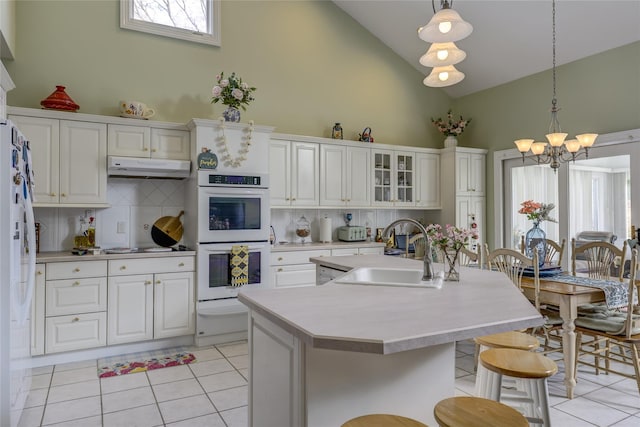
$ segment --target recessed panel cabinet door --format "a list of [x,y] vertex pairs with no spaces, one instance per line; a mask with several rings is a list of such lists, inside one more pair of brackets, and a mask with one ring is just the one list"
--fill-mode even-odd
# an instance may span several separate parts
[[289,141],[275,140],[270,141],[270,151],[269,164],[270,172],[269,176],[270,182],[270,194],[271,206],[287,206],[291,205],[291,188],[290,184],[291,168],[291,144]]
[[153,274],[148,274],[127,276],[109,277],[108,282],[108,332],[107,341],[108,345],[149,340],[153,338]]
[[154,277],[155,282],[154,287],[154,338],[157,339],[185,335],[191,335],[195,333],[195,312],[194,289],[194,272],[186,272],[184,273],[170,273],[156,274]]
[[319,202],[319,144],[298,142],[292,142],[291,180],[292,184],[292,205],[299,206],[317,206]]
[[37,118],[22,116],[9,116],[9,119],[13,121],[24,135],[28,138],[31,150],[35,182],[34,203],[59,203],[59,163],[60,159],[59,120],[53,119]]
[[60,203],[106,203],[107,177],[106,166],[107,138],[107,124],[86,122],[66,121],[60,121]]

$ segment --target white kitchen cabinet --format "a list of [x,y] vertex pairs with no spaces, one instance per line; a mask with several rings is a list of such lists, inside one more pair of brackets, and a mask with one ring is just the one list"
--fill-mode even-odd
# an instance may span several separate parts
[[271,207],[304,206],[318,206],[319,202],[319,144],[306,142],[271,139],[269,148],[269,163],[270,191]]
[[441,160],[442,206],[440,224],[453,224],[470,230],[475,223],[475,229],[479,237],[478,241],[471,240],[470,245],[472,249],[484,243],[486,235],[485,226],[486,205],[485,190],[485,166],[486,150],[460,147],[442,149]]
[[302,250],[275,252],[271,253],[271,282],[275,288],[306,286],[314,286],[316,281],[315,265],[308,260],[312,257],[331,256],[332,252],[330,249],[316,249],[314,250]]
[[31,310],[31,355],[34,356],[44,354],[45,332],[45,282],[46,278],[45,271],[45,264],[36,264],[35,279],[35,285]]
[[46,280],[44,304],[45,326],[45,353],[51,353],[88,348],[106,345],[106,318],[107,290],[106,283],[107,261],[97,261],[55,262],[46,264]]
[[375,246],[359,247],[358,250],[358,254],[361,255],[383,255],[384,253],[384,245],[378,245],[380,246]]
[[109,345],[148,340],[153,339],[153,273],[143,275],[133,275],[109,277],[108,286],[108,332],[107,341]]
[[15,122],[30,142],[35,178],[34,206],[107,206],[106,183],[107,178],[106,163],[107,141],[107,124],[100,123],[11,115],[10,119]]
[[194,280],[194,272],[186,272],[182,273],[168,273],[156,274],[154,280],[154,338],[156,339],[193,334],[195,330]]
[[108,124],[108,146],[107,151],[108,155],[131,157],[139,157],[182,160],[190,160],[190,135],[188,131],[172,129],[167,129],[153,128],[149,126],[141,126]]
[[462,152],[456,152],[455,156],[456,186],[456,195],[468,195],[483,196],[485,193],[485,170],[486,156],[484,153]]
[[373,192],[372,205],[376,206],[411,207],[415,206],[415,152],[403,151],[372,149],[373,166],[372,170]]
[[440,191],[440,158],[439,154],[425,153],[416,153],[416,178],[415,182],[416,202],[417,207],[432,209],[439,209],[441,206]]
[[365,148],[326,144],[321,144],[320,149],[320,205],[324,206],[347,207],[370,207],[371,152],[370,148]]
[[108,307],[108,319],[109,325],[107,341],[109,345],[194,334],[195,330],[194,267],[194,257],[169,257],[165,258],[131,259],[109,260]]

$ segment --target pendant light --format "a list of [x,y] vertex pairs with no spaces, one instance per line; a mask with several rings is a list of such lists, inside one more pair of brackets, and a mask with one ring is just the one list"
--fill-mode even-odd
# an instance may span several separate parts
[[[472,25],[462,19],[458,12],[450,8],[449,0],[441,0],[441,10],[436,13],[434,0],[432,0],[432,6],[435,14],[426,26],[422,27],[418,30],[418,34],[421,39],[427,42],[437,43],[452,42],[458,41],[463,39],[470,35],[473,30]],[[451,0],[451,5],[453,5],[453,0]]]

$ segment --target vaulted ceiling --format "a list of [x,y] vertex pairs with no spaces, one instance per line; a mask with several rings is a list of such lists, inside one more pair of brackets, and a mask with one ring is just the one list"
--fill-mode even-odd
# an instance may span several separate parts
[[[457,98],[552,68],[552,0],[454,0],[451,7],[475,28],[470,36],[456,43],[458,47],[467,53],[466,60],[455,66],[467,76],[463,81],[455,85],[443,88],[450,96]],[[560,65],[640,40],[640,0],[556,0],[556,63]],[[427,24],[434,14],[431,0],[333,0],[335,4],[347,13],[405,60],[426,76],[432,69],[420,65],[418,61],[430,45],[417,37],[417,29]],[[434,0],[436,12],[440,10],[440,0]]]

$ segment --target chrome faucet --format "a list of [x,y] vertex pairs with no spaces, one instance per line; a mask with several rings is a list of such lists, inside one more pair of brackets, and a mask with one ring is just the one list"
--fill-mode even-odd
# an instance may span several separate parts
[[[419,229],[425,240],[425,251],[423,267],[423,276],[421,280],[424,281],[432,280],[434,277],[432,262],[432,254],[431,243],[426,230],[424,226],[416,220],[409,218],[402,218],[394,221],[385,228],[382,234],[384,242],[388,237],[389,231],[397,225],[404,223],[410,223]],[[407,246],[408,248],[408,241]]]

